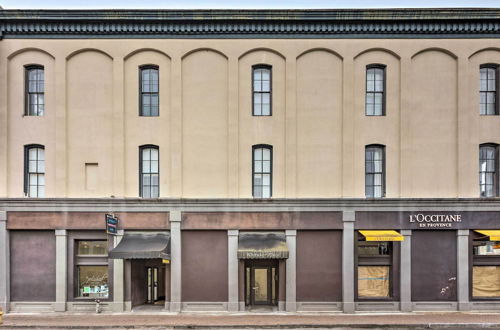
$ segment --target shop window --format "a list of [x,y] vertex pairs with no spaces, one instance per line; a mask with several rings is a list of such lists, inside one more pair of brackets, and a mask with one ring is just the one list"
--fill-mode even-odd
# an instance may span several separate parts
[[40,145],[29,145],[25,146],[24,155],[25,160],[24,169],[24,191],[26,196],[31,197],[45,197],[45,153],[44,146]]
[[365,114],[368,116],[385,116],[385,65],[368,65],[366,71],[366,84],[365,107]]
[[159,150],[158,146],[150,145],[140,146],[140,196],[144,198],[159,198]]
[[140,116],[159,116],[159,68],[156,66],[149,65],[140,67]]
[[479,156],[479,174],[480,196],[483,197],[493,197],[498,196],[498,183],[497,185],[498,177],[498,146],[494,144],[484,144],[480,145]]
[[45,103],[44,98],[44,67],[39,65],[31,65],[25,67],[25,116],[43,116],[44,112],[44,107]]
[[253,66],[252,73],[253,114],[255,116],[272,116],[272,75],[271,66],[265,65],[257,65]]
[[385,147],[381,145],[368,145],[365,149],[365,194],[367,198],[380,198],[385,196]]
[[81,256],[85,255],[102,256],[107,256],[107,252],[106,243],[105,241],[79,241],[78,244],[78,250],[77,255]]
[[499,101],[498,90],[499,82],[499,72],[498,65],[494,64],[486,64],[480,66],[480,115],[498,115]]
[[84,298],[108,298],[109,292],[109,282],[108,253],[107,242],[103,240],[89,241],[76,241],[76,269],[77,297]]
[[477,299],[500,298],[500,241],[489,241],[489,237],[475,232],[473,234],[473,241],[472,256],[473,260],[472,275],[472,297]]
[[272,195],[272,146],[264,145],[257,145],[253,147],[253,198],[270,198]]

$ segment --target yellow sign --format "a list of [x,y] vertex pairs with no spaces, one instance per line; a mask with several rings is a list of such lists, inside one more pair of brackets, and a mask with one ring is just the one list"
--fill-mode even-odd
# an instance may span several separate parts
[[169,264],[170,262],[170,260],[168,259],[162,259],[162,262],[165,264]]
[[393,230],[361,230],[359,231],[366,239],[366,241],[403,241],[404,237],[399,233]]

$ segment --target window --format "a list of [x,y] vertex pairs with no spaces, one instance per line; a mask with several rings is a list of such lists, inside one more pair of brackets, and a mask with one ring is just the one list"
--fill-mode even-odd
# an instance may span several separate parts
[[365,112],[367,116],[385,116],[385,66],[381,65],[368,65],[366,71],[366,93],[365,108]]
[[25,66],[25,115],[30,116],[43,116],[44,112],[44,70],[43,66],[35,65],[30,66]]
[[41,145],[29,145],[25,147],[24,184],[25,188],[24,190],[25,194],[29,197],[44,197],[45,193],[45,158],[44,147]]
[[140,69],[140,116],[159,116],[159,70],[157,66],[141,66]]
[[77,291],[77,297],[90,298],[108,298],[109,288],[108,280],[109,276],[108,261],[108,251],[107,242],[103,240],[87,241],[76,241],[76,269]]
[[253,67],[252,85],[253,97],[253,116],[272,116],[272,77],[271,66],[263,65],[258,65]]
[[140,146],[140,196],[146,198],[159,198],[159,147],[151,145]]
[[497,90],[498,90],[498,65],[490,64],[480,66],[480,115],[499,115],[498,106],[499,102]]
[[272,146],[264,145],[253,146],[253,198],[270,198],[272,195]]
[[490,237],[477,232],[472,232],[472,284],[471,286],[473,299],[483,299],[500,298],[500,241],[489,241]]
[[486,144],[480,145],[479,156],[479,174],[480,196],[483,197],[493,197],[498,196],[498,186],[497,182],[498,180],[497,176],[498,170],[498,146],[493,144]]
[[380,145],[370,145],[365,147],[365,194],[367,198],[380,198],[385,196],[385,147]]

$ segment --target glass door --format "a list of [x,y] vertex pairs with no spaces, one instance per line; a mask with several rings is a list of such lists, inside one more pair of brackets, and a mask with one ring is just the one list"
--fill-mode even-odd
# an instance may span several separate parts
[[158,300],[158,268],[156,267],[147,267],[147,303],[151,304]]

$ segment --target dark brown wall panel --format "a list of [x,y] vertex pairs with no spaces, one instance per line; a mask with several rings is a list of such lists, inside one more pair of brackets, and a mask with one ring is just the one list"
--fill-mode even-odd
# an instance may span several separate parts
[[412,301],[456,301],[457,297],[456,288],[457,280],[457,244],[456,231],[446,231],[442,230],[428,231],[412,231],[412,250],[411,254],[412,258],[411,266],[412,290]]
[[297,301],[342,301],[342,235],[341,231],[298,231],[297,236]]
[[182,301],[191,302],[198,302],[202,301],[213,302],[226,302],[228,299],[228,266],[227,259],[228,253],[227,244],[227,231],[182,231]]
[[54,231],[10,231],[10,271],[11,301],[55,301],[56,248]]

